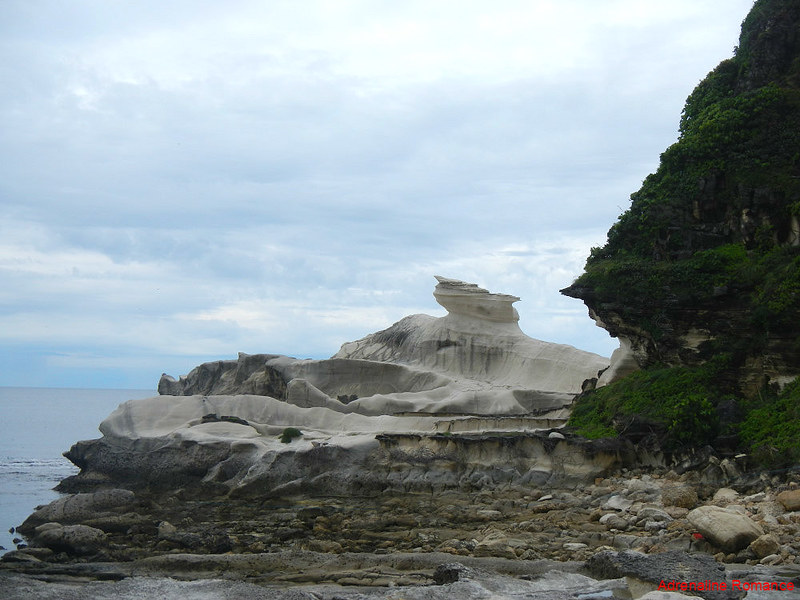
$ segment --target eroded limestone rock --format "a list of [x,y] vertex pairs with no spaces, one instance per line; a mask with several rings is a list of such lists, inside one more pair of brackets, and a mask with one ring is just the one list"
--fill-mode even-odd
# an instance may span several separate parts
[[[124,403],[100,424],[103,439],[78,443],[66,454],[83,472],[60,487],[63,491],[98,482],[123,482],[135,486],[176,486],[201,482],[210,490],[247,495],[287,493],[312,487],[338,493],[381,490],[387,487],[437,489],[479,481],[543,481],[553,477],[591,477],[621,460],[620,448],[591,452],[556,432],[545,442],[528,434],[560,428],[566,422],[569,406],[587,379],[595,378],[609,363],[605,358],[567,346],[535,340],[522,333],[513,304],[517,296],[491,293],[473,284],[438,276],[434,297],[450,312],[442,318],[413,314],[385,330],[344,345],[334,357],[326,360],[302,360],[273,354],[239,355],[238,360],[207,362],[180,379],[162,376],[158,397]],[[448,447],[434,469],[424,472],[416,459]],[[304,435],[292,444],[280,444],[279,437],[285,428],[298,428]],[[522,436],[507,443],[497,442],[499,434]],[[447,466],[453,452],[460,452],[455,467]],[[395,458],[401,454],[414,458],[401,465]],[[382,436],[394,436],[391,452]],[[488,431],[497,434],[490,440],[480,436]],[[438,438],[459,435],[461,442]]]

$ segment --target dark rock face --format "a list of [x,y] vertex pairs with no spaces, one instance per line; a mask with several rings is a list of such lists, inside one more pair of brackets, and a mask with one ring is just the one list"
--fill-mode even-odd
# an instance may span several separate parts
[[[671,551],[656,555],[646,555],[631,551],[614,552],[604,551],[596,554],[586,562],[586,569],[593,577],[612,579],[623,577],[631,577],[658,586],[663,582],[720,582],[726,579],[724,566],[716,562],[713,557],[703,554],[690,554],[680,551]],[[711,590],[693,591],[692,593],[709,600],[738,600],[742,594],[731,590],[728,584],[728,591]]]
[[756,3],[743,25],[743,30],[738,51],[750,57],[748,67],[739,82],[739,90],[755,89],[775,80],[786,79],[792,84],[797,85],[800,72],[793,62],[800,53],[800,32],[797,27],[800,16],[800,8],[797,3],[785,0],[766,2],[762,0]]
[[721,64],[689,95],[681,120],[681,139],[662,154],[660,167],[632,197],[631,207],[609,231],[607,245],[592,250],[583,275],[561,293],[584,301],[593,317],[614,336],[625,340],[640,368],[656,364],[694,366],[723,351],[735,355],[734,387],[748,396],[770,381],[784,382],[800,374],[800,348],[796,342],[800,331],[800,103],[800,0],[758,0],[743,24],[737,55]]
[[237,360],[223,360],[205,363],[192,370],[188,375],[176,379],[163,373],[158,385],[158,392],[162,395],[175,395],[179,396],[200,395],[247,394],[270,396],[279,399],[286,399],[287,382],[281,373],[265,364],[269,360],[279,355],[265,354],[248,355],[241,352]]
[[206,475],[210,469],[228,459],[233,452],[229,444],[201,444],[185,440],[181,445],[167,445],[162,439],[146,438],[132,441],[106,437],[95,440],[81,441],[75,444],[63,455],[83,470],[80,474],[64,479],[56,488],[62,492],[72,492],[95,489],[98,485],[107,485],[112,481],[132,487],[155,486],[176,487],[194,482]]

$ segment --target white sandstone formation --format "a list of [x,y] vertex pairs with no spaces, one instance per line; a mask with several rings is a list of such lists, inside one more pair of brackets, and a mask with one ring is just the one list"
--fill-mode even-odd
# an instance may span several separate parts
[[595,378],[609,365],[608,359],[565,345],[544,342],[525,335],[517,324],[519,317],[512,305],[519,298],[504,294],[493,294],[474,285],[437,276],[438,284],[434,292],[435,299],[448,310],[448,315],[439,319],[425,315],[413,315],[403,319],[389,328],[354,342],[344,344],[335,357],[406,364],[444,374],[458,381],[469,381],[472,389],[488,388],[494,400],[486,400],[492,408],[491,413],[495,415],[498,389],[515,389],[517,402],[522,405],[522,413],[547,406],[548,400],[568,402],[581,391],[584,380]]
[[458,314],[486,321],[493,321],[502,323],[511,322],[516,323],[519,319],[519,315],[513,306],[520,298],[512,295],[491,293],[477,285],[435,275],[438,283],[434,291],[435,300],[446,309],[450,315]]
[[[609,365],[605,358],[564,345],[547,343],[527,337],[519,328],[514,296],[494,293],[460,281],[438,277],[434,297],[449,313],[443,318],[415,314],[358,341],[344,344],[336,356],[326,360],[302,360],[276,355],[240,355],[238,360],[206,363],[179,380],[162,376],[158,397],[124,403],[101,424],[102,440],[78,443],[67,455],[84,470],[77,479],[133,480],[152,484],[182,481],[188,474],[241,493],[276,493],[289,483],[344,490],[368,484],[358,482],[368,478],[370,487],[400,476],[397,486],[413,487],[414,478],[441,479],[454,486],[485,475],[487,469],[503,480],[541,480],[553,473],[589,476],[610,466],[615,457],[574,458],[570,439],[556,439],[459,447],[450,435],[480,436],[494,432],[513,432],[518,435],[563,425],[571,402],[585,381]],[[287,426],[301,429],[303,437],[285,444],[277,438]],[[428,474],[413,466],[415,453],[425,454]],[[443,466],[437,476],[430,466],[430,459],[440,455]],[[406,457],[403,469],[392,463],[400,454]],[[413,441],[434,436],[438,441]],[[503,464],[493,465],[493,454]]]

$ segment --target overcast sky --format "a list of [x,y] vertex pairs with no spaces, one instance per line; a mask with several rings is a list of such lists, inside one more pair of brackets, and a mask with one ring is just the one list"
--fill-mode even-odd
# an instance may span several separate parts
[[235,357],[238,351],[324,358],[336,352],[341,344],[386,327],[410,313],[446,314],[433,300],[434,274],[475,282],[493,291],[519,295],[520,327],[531,336],[609,355],[617,344],[588,318],[584,304],[558,295],[581,271],[590,247],[598,245],[666,147],[675,141],[682,104],[695,85],[720,61],[731,56],[751,0],[294,0],[230,1],[0,0],[0,385],[154,388],[162,371],[178,376],[203,361]]

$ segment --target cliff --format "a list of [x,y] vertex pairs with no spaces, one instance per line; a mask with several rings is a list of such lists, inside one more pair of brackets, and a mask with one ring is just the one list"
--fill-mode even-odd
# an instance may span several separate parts
[[610,383],[638,367],[645,370],[676,368],[705,380],[697,392],[709,399],[711,413],[725,398],[752,399],[769,387],[780,388],[800,374],[800,141],[800,0],[758,0],[743,22],[739,44],[733,57],[722,62],[690,93],[681,117],[679,140],[661,155],[660,166],[631,197],[631,206],[609,230],[606,246],[592,249],[583,274],[561,293],[584,301],[597,323],[622,342],[601,385]]

